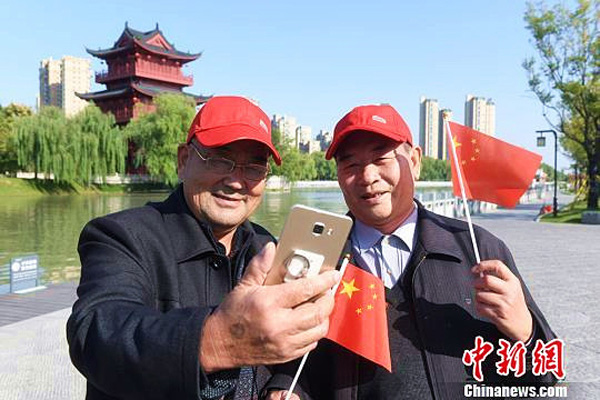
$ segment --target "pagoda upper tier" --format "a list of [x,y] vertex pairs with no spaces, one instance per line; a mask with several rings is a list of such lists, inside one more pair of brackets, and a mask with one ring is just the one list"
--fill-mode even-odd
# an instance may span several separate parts
[[184,75],[181,69],[183,65],[199,58],[201,53],[188,53],[177,50],[164,36],[157,26],[154,30],[143,32],[132,29],[126,24],[123,32],[111,48],[100,50],[86,49],[88,53],[106,61],[109,70],[96,73],[96,82],[102,84],[109,84],[115,81],[134,77],[159,80],[164,83],[169,82],[174,85],[183,87],[193,85],[193,79],[192,75]]
[[[200,58],[201,53],[187,53],[179,51],[167,40],[159,29],[157,24],[155,29],[147,32],[142,32],[129,28],[126,22],[124,30],[112,48],[101,50],[93,50],[87,49],[88,53],[105,61],[108,70],[96,73],[96,82],[106,85],[106,90],[92,93],[76,93],[80,98],[93,101],[104,112],[112,112],[118,124],[126,124],[142,112],[153,111],[152,99],[162,93],[180,93],[192,97],[198,105],[205,102],[209,97],[182,92],[184,87],[193,85],[193,76],[183,74],[182,65]],[[135,107],[140,103],[142,107]]]

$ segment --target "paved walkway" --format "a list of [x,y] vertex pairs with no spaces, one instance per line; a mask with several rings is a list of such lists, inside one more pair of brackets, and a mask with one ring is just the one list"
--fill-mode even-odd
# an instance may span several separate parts
[[9,294],[0,296],[0,327],[27,319],[31,318],[69,307],[73,304],[76,299],[76,292],[77,282],[68,282],[64,283],[51,285],[44,289],[25,294]]
[[[506,242],[512,253],[521,274],[538,305],[542,310],[551,326],[558,336],[565,340],[565,357],[567,378],[574,390],[570,392],[569,398],[600,399],[600,304],[598,294],[600,290],[600,226],[571,224],[537,223],[533,221],[541,206],[537,205],[519,205],[513,210],[502,210],[492,213],[474,217],[473,222],[487,229]],[[559,196],[559,205],[567,203],[570,199],[564,196]]]
[[[600,399],[600,302],[597,297],[600,292],[600,226],[537,223],[533,221],[540,207],[536,205],[520,205],[514,210],[502,210],[486,215],[474,217],[474,222],[484,227],[504,240],[511,250],[523,277],[534,297],[555,331],[566,343],[566,369],[569,382],[569,399]],[[83,399],[85,395],[85,382],[70,363],[65,336],[65,324],[71,309],[67,308],[0,327],[0,400],[24,399]],[[561,197],[558,201],[564,204],[568,199]]]
[[72,365],[69,358],[65,331],[66,321],[70,313],[70,307],[61,310],[0,327],[0,384],[0,400],[85,399],[85,380]]

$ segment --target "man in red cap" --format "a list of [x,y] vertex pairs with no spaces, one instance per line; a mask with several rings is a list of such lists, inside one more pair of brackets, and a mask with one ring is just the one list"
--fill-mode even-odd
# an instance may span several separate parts
[[263,228],[247,220],[260,203],[266,182],[269,155],[280,165],[281,159],[272,143],[269,119],[259,107],[242,97],[224,96],[211,98],[198,113],[191,125],[186,143],[179,145],[177,159],[180,184],[167,200],[92,220],[83,230],[79,244],[82,272],[77,301],[66,328],[72,362],[88,380],[87,399],[255,399],[265,369],[258,366],[290,361],[309,351],[327,332],[329,315],[333,306],[332,296],[321,296],[316,302],[302,303],[332,288],[338,273],[332,272],[314,278],[271,286],[262,286],[274,258],[274,238]]
[[[509,251],[501,241],[480,227],[474,227],[483,261],[476,265],[467,224],[463,221],[444,217],[426,210],[414,197],[415,183],[420,173],[421,149],[413,143],[411,132],[401,116],[389,105],[367,105],[354,108],[339,121],[335,128],[333,140],[326,154],[327,159],[335,158],[339,183],[354,223],[346,251],[352,255],[351,262],[381,278],[386,288],[387,311],[392,373],[330,341],[323,340],[307,360],[298,391],[303,393],[302,399],[457,399],[463,397],[464,383],[473,381],[472,368],[462,362],[464,353],[474,347],[476,337],[481,336],[499,349],[499,339],[525,342],[530,356],[536,340],[548,341],[555,337],[522,281]],[[504,376],[495,369],[498,358],[496,353],[489,355],[483,364],[485,384],[492,385],[553,383],[552,375],[534,376],[529,365],[526,374],[517,379],[512,375]],[[278,373],[267,386],[267,390],[288,388],[291,378],[289,371]],[[273,392],[271,398],[279,398],[281,392]]]

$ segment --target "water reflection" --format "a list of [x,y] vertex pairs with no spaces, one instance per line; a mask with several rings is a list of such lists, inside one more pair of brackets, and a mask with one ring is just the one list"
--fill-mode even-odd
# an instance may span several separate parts
[[[4,198],[0,205],[0,265],[8,264],[11,257],[21,256],[30,253],[37,253],[40,258],[40,264],[46,270],[43,279],[47,282],[58,282],[78,279],[80,274],[80,265],[76,247],[80,232],[84,225],[93,218],[126,209],[143,205],[149,201],[160,201],[167,197],[168,193],[148,194],[86,195],[44,196],[33,198],[20,197]],[[286,216],[290,208],[297,203],[338,213],[346,213],[347,209],[339,189],[298,189],[290,192],[267,192],[252,220],[264,226],[276,236],[280,234]]]
[[165,194],[136,194],[134,195],[88,195],[42,196],[33,198],[21,197],[8,197],[3,199],[0,208],[0,265],[7,264],[12,257],[36,252],[40,257],[40,264],[45,270],[44,279],[47,283],[78,279],[80,266],[76,248],[80,231],[87,222],[95,217],[120,210],[145,204],[149,199],[158,200],[164,198]]
[[[169,193],[157,193],[153,194],[40,196],[34,198],[20,197],[11,197],[3,198],[0,207],[0,265],[9,264],[10,258],[36,252],[40,257],[40,264],[45,270],[43,278],[45,282],[57,282],[77,280],[80,274],[80,265],[76,247],[80,232],[84,225],[93,218],[126,209],[143,205],[149,201],[160,201],[167,197]],[[287,211],[296,202],[332,211],[341,212],[346,211],[341,194],[336,190],[299,190],[291,192],[267,192],[261,205],[252,219],[278,235],[282,227]]]

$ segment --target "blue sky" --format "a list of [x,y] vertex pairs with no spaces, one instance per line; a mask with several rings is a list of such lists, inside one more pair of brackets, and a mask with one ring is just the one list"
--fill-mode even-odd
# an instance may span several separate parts
[[[185,72],[194,76],[194,85],[186,91],[198,94],[239,94],[257,99],[268,114],[280,113],[295,116],[300,124],[311,126],[316,135],[320,129],[332,130],[337,120],[352,107],[360,104],[388,102],[403,115],[418,141],[420,95],[438,99],[440,106],[453,109],[455,122],[463,123],[465,95],[470,94],[493,99],[496,104],[496,137],[542,154],[545,163],[553,165],[553,139],[548,139],[546,148],[535,148],[535,130],[550,128],[542,115],[542,106],[527,87],[526,73],[521,66],[522,60],[535,54],[523,20],[525,1],[353,1],[176,1],[61,1],[5,0],[0,3],[0,35],[4,37],[0,78],[0,105],[16,102],[34,105],[38,90],[38,70],[40,60],[48,57],[59,58],[65,55],[91,57],[84,50],[111,47],[122,32],[126,20],[130,27],[142,31],[152,30],[157,22],[167,39],[182,51],[203,52],[202,57],[185,68]],[[559,154],[559,169],[570,166],[568,158]],[[92,65],[96,72],[103,68],[95,58]]]

